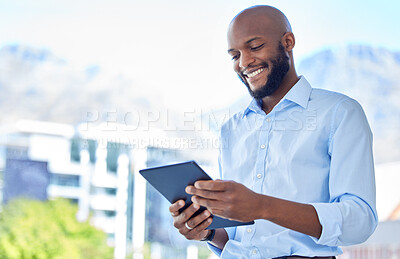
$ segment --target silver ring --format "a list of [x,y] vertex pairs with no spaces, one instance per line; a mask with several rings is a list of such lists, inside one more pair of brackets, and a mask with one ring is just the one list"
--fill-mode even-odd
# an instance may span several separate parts
[[190,230],[194,229],[193,228],[189,227],[187,222],[185,222],[185,227]]

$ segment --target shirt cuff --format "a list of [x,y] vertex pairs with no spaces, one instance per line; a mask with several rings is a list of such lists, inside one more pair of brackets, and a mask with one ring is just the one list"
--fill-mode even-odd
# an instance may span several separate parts
[[220,256],[222,252],[222,250],[211,244],[212,243],[207,242],[207,245],[210,250],[219,257],[220,257]]
[[225,230],[226,231],[228,236],[228,240],[230,240],[234,239],[236,232],[236,227],[229,227],[225,228]]
[[338,245],[338,239],[342,232],[342,215],[340,210],[336,204],[332,203],[310,203],[315,209],[318,215],[319,221],[322,227],[322,232],[320,238],[311,237],[316,243],[321,245],[336,246]]
[[[234,239],[234,238],[236,231],[236,227],[227,227],[229,228],[225,228],[225,232],[226,231],[228,236],[228,240],[227,242],[232,239]],[[212,243],[207,242],[207,245],[210,250],[214,253],[220,257],[222,250],[211,244]]]

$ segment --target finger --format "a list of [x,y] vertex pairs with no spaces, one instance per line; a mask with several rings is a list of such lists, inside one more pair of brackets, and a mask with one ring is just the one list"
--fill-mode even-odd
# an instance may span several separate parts
[[211,224],[213,220],[211,216],[203,221],[195,228],[189,232],[187,234],[188,239],[193,239],[200,240],[205,237],[205,232],[203,235],[202,232],[206,230],[207,227]]
[[205,220],[212,215],[211,214],[208,210],[206,210],[204,211],[195,217],[194,217],[190,219],[186,222],[189,227],[194,229],[195,228]]
[[224,203],[218,200],[213,200],[204,198],[197,196],[192,196],[191,201],[192,199],[193,204],[197,204],[201,206],[205,207],[210,211],[212,212],[211,209],[219,208],[223,208],[224,207]]
[[227,187],[227,181],[219,180],[211,181],[213,180],[206,181],[202,180],[194,182],[194,186],[198,189],[208,190],[215,191],[225,191]]
[[192,204],[182,212],[178,217],[174,218],[174,226],[178,229],[181,234],[185,235],[193,229],[190,225],[189,227],[192,229],[189,229],[185,224],[193,215],[200,207],[198,204]]
[[185,225],[183,224],[190,219],[193,215],[200,207],[198,204],[192,203],[192,204],[181,213],[180,213],[178,221],[181,225]]
[[198,189],[192,186],[187,186],[189,187],[186,187],[185,191],[189,194],[204,197],[202,198],[213,199],[220,199],[221,195],[225,194],[223,193],[225,192],[217,191],[212,191],[208,190]]
[[217,209],[213,209],[212,211],[212,215],[213,215],[223,218],[233,220],[232,218],[228,217],[228,215],[226,215],[226,211],[225,210]]
[[209,217],[196,227],[196,230],[200,230],[202,231],[204,230],[212,223],[213,219],[212,217]]
[[183,206],[184,208],[185,202],[182,200],[178,200],[169,207],[169,210],[173,216],[179,215],[179,211]]

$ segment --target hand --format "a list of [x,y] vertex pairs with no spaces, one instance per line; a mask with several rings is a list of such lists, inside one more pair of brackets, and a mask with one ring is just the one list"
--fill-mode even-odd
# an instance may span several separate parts
[[[205,229],[211,224],[212,220],[211,214],[207,209],[198,215],[192,218],[191,219],[192,215],[201,207],[197,204],[192,204],[181,213],[179,211],[185,204],[184,200],[179,200],[171,205],[169,208],[171,214],[173,218],[173,224],[186,239],[191,240],[200,240],[206,237],[210,234],[210,230]],[[189,226],[189,228],[186,227]]]
[[186,188],[186,192],[193,195],[192,200],[194,204],[205,207],[214,215],[238,221],[251,221],[262,217],[262,203],[261,195],[254,192],[243,185],[233,181],[214,180],[216,181],[199,181],[195,182],[194,186],[189,186]]

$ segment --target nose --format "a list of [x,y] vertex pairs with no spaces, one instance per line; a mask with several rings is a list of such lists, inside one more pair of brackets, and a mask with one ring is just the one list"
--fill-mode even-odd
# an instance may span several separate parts
[[255,61],[255,59],[249,54],[251,53],[242,52],[240,56],[239,65],[240,68],[245,68],[249,66],[249,65]]

